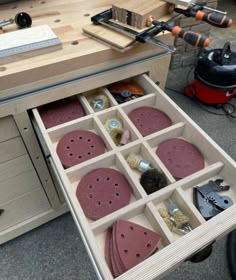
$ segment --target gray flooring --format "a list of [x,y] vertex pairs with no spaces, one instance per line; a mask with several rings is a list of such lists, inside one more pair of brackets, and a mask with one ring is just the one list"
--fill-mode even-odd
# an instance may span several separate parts
[[[70,214],[66,214],[50,222],[1,246],[0,249],[0,280],[93,280],[97,279],[80,237]],[[230,156],[236,160],[236,121],[223,116],[218,116],[210,114],[205,111],[194,102],[178,93],[170,90],[166,90],[167,94],[203,128]],[[164,278],[164,280],[206,280],[210,279],[221,280],[230,280],[227,266],[225,248],[226,237],[214,244],[213,254],[208,259],[201,263],[195,264],[189,262],[185,263],[179,268]],[[221,48],[225,41],[231,41],[232,45],[232,49],[236,50],[236,28],[231,28],[231,30],[214,29],[211,35],[212,48]],[[191,68],[186,67],[183,71],[173,71],[169,73],[167,87],[182,92],[184,85],[186,85],[186,77]],[[232,17],[236,18],[236,2],[233,0],[220,1],[220,7],[226,9]],[[232,101],[236,104],[236,98]],[[192,77],[190,72],[189,81]]]

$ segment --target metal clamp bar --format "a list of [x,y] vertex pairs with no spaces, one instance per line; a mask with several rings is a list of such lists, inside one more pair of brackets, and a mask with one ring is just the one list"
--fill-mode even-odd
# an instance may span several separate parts
[[104,279],[99,269],[92,253],[87,239],[84,233],[80,223],[78,219],[74,208],[72,204],[71,203],[66,190],[62,181],[55,165],[51,156],[48,156],[47,159],[48,162],[51,166],[53,171],[65,197],[75,222],[80,234],[82,240],[84,244],[91,261],[95,270],[97,276],[99,280],[104,280]]

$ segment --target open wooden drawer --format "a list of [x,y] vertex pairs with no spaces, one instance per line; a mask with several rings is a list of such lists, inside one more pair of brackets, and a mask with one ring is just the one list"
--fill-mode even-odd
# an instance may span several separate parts
[[[159,279],[206,246],[231,231],[236,226],[236,163],[169,98],[162,90],[145,75],[141,75],[133,78],[145,91],[146,95],[122,104],[118,104],[107,88],[97,89],[77,96],[85,110],[86,115],[78,119],[72,120],[54,127],[46,129],[37,109],[33,109],[33,114],[44,143],[48,150],[48,158],[53,167],[58,180],[61,186],[81,235],[90,256],[99,278],[104,279],[114,279],[104,258],[105,237],[107,229],[118,219],[124,219],[141,225],[161,235],[161,242],[158,246],[159,250],[142,262],[120,275],[116,279]],[[129,204],[101,218],[94,220],[87,218],[76,196],[76,190],[81,178],[91,171],[102,167],[116,169],[124,175],[132,188],[132,194]],[[193,144],[200,151],[204,158],[204,167],[193,174],[177,180],[167,168],[155,152],[160,143],[171,138],[184,139]],[[92,131],[99,135],[105,144],[106,149],[105,153],[68,168],[64,168],[56,151],[59,140],[66,134],[77,129]],[[225,185],[230,185],[230,189],[224,193],[231,198],[234,204],[226,210],[207,221],[203,217],[194,205],[193,200],[193,188],[218,178],[223,179]],[[142,106],[151,106],[166,112],[172,123],[169,127],[143,137],[127,115],[133,110]],[[165,175],[167,182],[167,186],[149,195],[145,191],[139,181],[141,173],[128,165],[126,159],[130,153],[135,153],[148,161]],[[178,235],[170,230],[160,215],[158,211],[170,199],[179,206],[179,207],[190,219],[192,230],[185,235]],[[116,146],[104,126],[107,118],[117,117],[122,120],[125,128],[129,130],[131,135],[129,143],[122,146]],[[92,94],[103,92],[109,99],[111,107],[96,113],[90,104]]]

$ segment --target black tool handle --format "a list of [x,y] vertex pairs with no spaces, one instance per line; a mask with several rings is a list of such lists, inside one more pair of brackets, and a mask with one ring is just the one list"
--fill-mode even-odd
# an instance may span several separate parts
[[92,17],[91,18],[91,22],[92,20],[93,24],[97,25],[101,23],[99,22],[106,22],[112,18],[112,9],[110,9],[103,11],[103,12]]
[[155,25],[150,28],[142,32],[137,35],[136,34],[136,39],[138,42],[145,43],[148,39],[152,38],[162,31],[164,30],[162,29],[161,25]]
[[182,29],[182,28],[178,26],[174,26],[171,32],[173,36],[181,38],[186,42],[196,47],[206,47],[208,46],[210,42],[209,38],[205,35]]
[[195,15],[196,20],[200,20],[204,21],[213,26],[221,28],[227,28],[233,25],[233,21],[231,18],[224,14],[218,13],[204,13],[204,12],[199,10],[199,11],[196,12],[196,17]]

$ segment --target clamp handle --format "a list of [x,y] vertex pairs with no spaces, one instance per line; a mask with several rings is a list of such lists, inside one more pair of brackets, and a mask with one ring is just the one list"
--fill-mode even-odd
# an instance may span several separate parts
[[208,46],[210,42],[209,38],[206,35],[193,32],[194,31],[185,30],[178,26],[174,26],[171,32],[173,36],[181,38],[186,42],[196,47],[200,47],[203,48]]
[[195,19],[198,20],[204,21],[208,23],[213,26],[221,28],[227,28],[232,26],[233,22],[233,20],[226,15],[225,14],[215,13],[206,13],[200,10],[196,12]]

